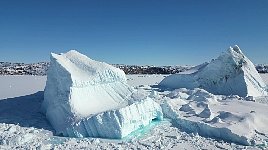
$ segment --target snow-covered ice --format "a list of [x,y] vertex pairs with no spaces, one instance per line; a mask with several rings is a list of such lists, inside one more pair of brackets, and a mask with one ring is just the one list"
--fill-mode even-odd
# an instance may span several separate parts
[[[185,72],[168,76],[159,83],[160,88],[167,89],[175,89],[165,96],[165,102],[161,105],[165,116],[172,119],[182,130],[192,133],[196,133],[203,136],[210,137],[246,145],[253,145],[265,143],[267,139],[268,131],[266,127],[268,120],[265,116],[268,114],[267,107],[267,86],[264,82],[252,63],[242,52],[238,46],[231,47],[216,59],[210,62],[199,65]],[[252,102],[257,101],[262,103]]]
[[[26,96],[15,97],[17,96],[16,89],[20,89],[21,83],[29,83],[37,77],[35,76],[0,76],[0,80],[5,80],[5,83],[12,83],[14,92],[9,92],[5,95],[10,98],[0,101],[1,110],[0,113],[0,149],[175,149],[201,149],[205,148],[210,150],[221,149],[267,149],[267,139],[259,137],[259,141],[256,140],[256,146],[246,146],[228,142],[216,138],[212,138],[205,136],[201,136],[198,134],[193,132],[187,133],[178,126],[175,126],[172,121],[167,120],[148,127],[143,128],[132,135],[127,140],[114,140],[95,138],[70,138],[53,135],[53,129],[47,122],[45,117],[39,111],[39,109],[43,100],[43,92],[39,92],[35,94],[31,95],[30,94],[35,92],[35,90],[29,90],[36,84],[24,84],[24,90],[20,91]],[[127,75],[128,83],[138,89],[137,95],[142,95],[146,96],[146,92],[151,97],[155,97],[159,103],[163,103],[163,100],[169,100],[175,102],[173,99],[178,99],[178,97],[185,99],[189,97],[187,89],[180,89],[173,91],[165,91],[151,92],[158,90],[150,86],[160,82],[166,75]],[[240,111],[239,102],[244,103],[243,101],[234,99],[241,99],[235,96],[226,101],[236,100],[232,103],[228,103],[231,105],[234,104],[235,110]],[[37,89],[44,90],[46,78],[44,77],[38,77],[40,83]],[[260,74],[264,81],[268,81],[268,74]],[[209,106],[212,116],[216,116],[214,112],[215,108]],[[189,101],[185,100],[183,101],[176,101],[182,105],[186,104]],[[225,120],[218,119],[214,119],[215,122],[222,122]],[[1,88],[3,88],[9,84],[0,84]],[[146,81],[146,85],[142,83],[141,80]],[[202,112],[201,108],[198,112]],[[181,91],[179,95],[177,94]]]
[[29,75],[25,76],[15,75],[9,75],[5,76],[1,76],[0,81],[1,84],[0,89],[0,99],[12,98],[17,97],[33,94],[39,91],[43,91],[45,86],[46,80],[46,76],[33,76]]
[[[52,79],[48,76],[47,84],[55,85],[54,90],[47,94],[54,94],[58,93],[62,96],[67,93],[78,95],[67,97],[66,106],[73,109],[67,109],[73,122],[66,129],[66,135],[80,138],[64,137],[57,134],[47,120],[45,115],[40,112],[41,103],[43,111],[47,112],[49,104],[57,105],[61,103],[51,99],[43,103],[46,77],[28,76],[0,76],[0,149],[205,149],[268,149],[267,117],[268,111],[268,96],[260,94],[251,90],[268,84],[268,74],[260,74],[265,84],[258,78],[259,74],[255,74],[246,59],[247,65],[243,64],[239,70],[243,73],[243,81],[238,74],[239,79],[235,80],[236,72],[232,72],[232,68],[227,67],[231,64],[226,64],[224,73],[230,71],[229,85],[233,85],[237,82],[244,81],[248,88],[238,91],[238,95],[226,93],[222,95],[204,88],[195,86],[201,83],[188,79],[184,79],[192,82],[192,88],[173,87],[160,89],[157,85],[167,75],[121,75],[120,71],[111,69],[109,65],[91,60],[83,56],[88,63],[76,61],[73,56],[59,55],[53,55],[61,60],[54,59],[57,69]],[[85,96],[91,104],[96,104],[100,109],[79,109],[80,105],[71,105],[70,100],[75,97],[79,102]],[[183,73],[185,76],[198,74],[212,64],[205,63]],[[242,53],[235,47],[231,49],[235,55],[235,63]],[[104,100],[106,104],[114,104],[116,105],[104,106],[96,100],[103,97],[109,98]],[[88,94],[85,89],[103,85]],[[112,92],[105,87],[119,89],[122,95],[118,96],[116,89]],[[90,99],[90,94],[97,94],[99,91],[101,94]],[[73,51],[68,55],[81,55]],[[124,137],[121,139],[108,139],[116,137]],[[85,90],[80,96],[79,89]],[[83,138],[94,134],[96,134],[92,137]],[[109,101],[114,99],[116,103]],[[162,120],[162,112],[165,118]],[[71,75],[66,77],[65,73]],[[259,87],[254,85],[260,83]],[[56,99],[63,97],[52,97]],[[108,137],[106,138],[95,138],[97,137]],[[34,79],[35,83],[30,84]]]
[[172,92],[177,93],[176,96],[171,97],[169,93],[167,96],[165,101],[162,105],[163,111],[166,117],[170,118],[174,120],[175,124],[185,131],[192,133],[196,133],[203,136],[215,138],[220,139],[227,141],[239,143],[245,145],[253,145],[257,143],[263,143],[266,141],[263,138],[267,140],[268,130],[267,128],[268,120],[266,116],[268,113],[268,105],[251,101],[247,101],[243,98],[238,96],[232,96],[214,95],[202,89],[195,88],[194,90],[178,89]]
[[[122,138],[140,127],[148,125],[153,119],[162,119],[162,111],[160,105],[149,98],[141,99],[133,99],[131,96],[134,90],[127,84],[127,80],[123,71],[105,63],[92,60],[86,56],[81,54],[74,50],[68,52],[60,55],[52,53],[50,66],[47,75],[47,80],[44,95],[44,100],[42,107],[44,113],[58,134],[63,134],[64,136],[77,137],[89,137]],[[130,103],[130,101],[135,103]]]
[[213,60],[209,63],[205,63],[201,65],[197,66],[192,69],[188,71],[177,74],[171,75],[165,78],[159,85],[163,87],[175,89],[178,88],[186,88],[190,89],[197,88],[201,88],[206,90],[214,94],[232,95],[247,96],[262,96],[267,95],[266,86],[259,74],[255,68],[254,64],[244,55],[238,46],[234,46],[229,48],[226,52],[219,56],[217,59]]

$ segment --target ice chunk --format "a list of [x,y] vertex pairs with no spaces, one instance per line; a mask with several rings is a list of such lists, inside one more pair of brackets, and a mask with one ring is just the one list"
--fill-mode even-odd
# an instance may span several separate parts
[[189,71],[177,74],[171,75],[162,80],[159,84],[160,86],[174,89],[179,88],[186,88],[191,89],[198,88],[202,88],[214,94],[233,95],[237,95],[245,97],[248,96],[262,96],[267,95],[266,86],[262,79],[255,68],[253,63],[245,56],[237,45],[232,48],[231,47],[224,53],[214,60],[209,63],[205,63],[196,67]]
[[47,80],[44,95],[44,101],[42,104],[42,110],[58,134],[62,134],[66,136],[80,137],[84,136],[101,137],[118,138],[122,137],[141,126],[146,125],[153,119],[157,118],[161,118],[161,109],[159,105],[148,99],[135,101],[130,104],[129,102],[134,89],[127,85],[127,80],[123,71],[105,63],[92,60],[86,56],[81,54],[74,50],[73,50],[63,54],[51,54],[51,61],[47,76]]

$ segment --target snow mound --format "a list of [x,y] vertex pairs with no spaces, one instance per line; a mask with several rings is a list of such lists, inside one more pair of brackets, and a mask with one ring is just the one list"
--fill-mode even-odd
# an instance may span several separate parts
[[[202,136],[215,138],[229,142],[233,142],[245,145],[252,145],[261,144],[265,143],[265,140],[268,140],[268,130],[266,125],[268,124],[268,120],[265,116],[268,112],[267,107],[268,105],[244,100],[240,97],[217,95],[209,94],[209,97],[207,91],[196,88],[193,90],[183,91],[190,96],[183,98],[177,98],[171,97],[167,94],[164,102],[161,106],[163,110],[164,115],[169,118],[172,119],[176,126],[187,132],[196,133]],[[179,89],[172,92],[178,92],[178,97],[181,94]],[[190,97],[199,97],[198,99],[194,99]],[[213,96],[213,101],[209,100]]]
[[216,59],[211,61],[210,63],[205,63],[201,65],[195,67],[188,71],[177,74],[171,75],[163,79],[159,84],[162,87],[170,88],[174,89],[179,88],[189,88],[187,89],[201,88],[206,90],[211,93],[215,94],[230,95],[237,95],[245,97],[248,96],[262,96],[267,95],[266,86],[259,74],[255,68],[253,63],[245,56],[237,45],[230,48]]
[[148,124],[154,119],[162,119],[162,114],[161,107],[156,103],[150,99],[134,100],[131,97],[134,89],[127,85],[127,80],[123,71],[105,63],[96,61],[91,59],[86,56],[81,54],[74,50],[68,52],[60,55],[52,53],[50,66],[47,75],[47,80],[44,95],[44,100],[42,104],[42,110],[58,134],[63,134],[64,136],[79,137],[89,136],[94,137],[120,138],[139,128]]

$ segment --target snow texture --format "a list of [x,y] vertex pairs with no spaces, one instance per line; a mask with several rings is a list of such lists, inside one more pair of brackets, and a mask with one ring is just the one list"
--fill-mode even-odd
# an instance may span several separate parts
[[[246,120],[243,124],[246,126],[239,126],[238,129],[247,131],[246,127],[252,127],[251,131],[258,126],[252,141],[248,141],[256,144],[249,146],[242,145],[236,142],[234,143],[229,140],[221,140],[224,138],[212,138],[204,135],[197,132],[184,132],[179,124],[176,127],[177,119],[158,121],[154,121],[149,125],[134,132],[122,139],[84,138],[75,138],[63,137],[55,135],[53,129],[47,121],[45,116],[39,112],[39,108],[43,100],[43,92],[34,93],[39,89],[44,90],[46,78],[42,77],[28,76],[0,76],[0,81],[6,81],[0,84],[1,89],[8,88],[12,83],[12,90],[6,90],[5,94],[8,99],[0,99],[0,149],[54,149],[110,149],[170,149],[174,150],[181,149],[206,149],[210,150],[221,149],[232,149],[236,150],[247,149],[262,150],[268,148],[268,134],[261,130],[266,130],[267,123],[263,125],[263,129],[260,128],[261,122],[265,122],[266,117],[260,117],[252,123],[248,124]],[[158,90],[153,86],[151,87],[147,85],[152,85],[162,80],[166,75],[127,75],[128,82],[131,86],[135,86],[140,89],[144,89],[150,97],[160,103],[168,103],[171,107],[164,107],[166,117],[169,113],[167,108],[171,108],[183,116],[183,112],[186,116],[182,118],[187,120],[187,113],[179,110],[181,105],[185,105],[198,97],[204,97],[199,99],[205,102],[211,102],[208,107],[211,115],[212,119],[198,116],[202,111],[206,109],[206,105],[200,105],[202,109],[198,109],[193,103],[189,105],[196,114],[196,118],[201,120],[207,119],[208,124],[226,124],[230,123],[233,125],[240,123],[236,118],[230,116],[245,116],[248,114],[264,115],[268,113],[262,110],[267,109],[268,98],[266,101],[262,96],[264,106],[258,103],[259,98],[254,102],[243,101],[246,99],[236,96],[219,96],[211,94],[199,89],[199,94],[194,93],[193,90],[181,89],[177,89],[173,91],[166,91]],[[268,74],[261,74],[261,75],[268,85]],[[219,116],[216,110],[222,110],[224,106],[224,112]],[[146,96],[143,92],[139,91],[134,97],[138,97],[139,94]],[[41,84],[33,84],[33,79]],[[170,112],[171,118],[177,118]],[[194,114],[190,119],[194,122]],[[192,99],[187,100],[190,94]],[[4,93],[0,92],[0,98]],[[206,133],[212,130],[204,130]],[[217,103],[212,99],[217,99]],[[194,124],[198,124],[198,119]],[[210,101],[206,99],[210,97]],[[23,89],[20,88],[23,84]]]
[[[163,112],[165,116],[173,120],[178,127],[187,132],[198,134],[202,136],[214,138],[237,143],[244,145],[256,145],[256,143],[263,143],[265,138],[267,140],[268,131],[266,126],[268,123],[268,119],[264,116],[268,113],[267,109],[268,105],[249,101],[237,96],[232,96],[214,95],[202,89],[197,88],[193,90],[178,89],[174,91],[178,94],[174,97],[166,96],[166,101],[162,105]],[[185,95],[189,95],[186,98]]]
[[[5,76],[0,76],[0,82],[1,84],[0,89],[1,93],[0,95],[0,99],[4,99],[18,97],[27,95],[35,93],[39,91],[43,91],[45,86],[46,81],[46,77],[44,76],[29,76],[31,75],[24,76],[12,75],[9,75]],[[28,83],[30,82],[31,84]]]
[[123,71],[105,63],[92,60],[86,56],[81,54],[74,50],[68,52],[60,55],[52,53],[50,66],[48,70],[47,80],[44,95],[44,101],[42,105],[42,110],[58,134],[63,134],[64,136],[77,137],[83,137],[87,136],[96,137],[117,138],[121,138],[140,127],[148,125],[153,119],[162,119],[162,113],[161,108],[159,105],[149,98],[140,100],[136,103],[129,104],[129,101],[136,101],[131,98],[134,89],[127,85],[127,80]]
[[252,62],[245,56],[237,45],[230,48],[216,59],[211,61],[210,63],[205,63],[185,72],[168,76],[159,83],[160,86],[173,89],[180,88],[189,88],[187,89],[201,88],[206,90],[214,94],[231,95],[237,95],[245,97],[248,96],[262,96],[267,95],[266,86],[254,66]]

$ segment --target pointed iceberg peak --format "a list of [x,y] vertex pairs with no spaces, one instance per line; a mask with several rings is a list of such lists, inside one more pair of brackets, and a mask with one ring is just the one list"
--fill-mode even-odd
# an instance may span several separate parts
[[238,45],[234,45],[233,48],[233,50],[239,53],[242,52],[239,47]]
[[239,54],[240,54],[244,55],[238,45],[234,45],[233,47],[230,46],[229,50],[234,51]]
[[183,73],[171,75],[167,77],[160,82],[159,85],[164,87],[173,88],[187,88],[191,89],[196,88],[202,88],[213,94],[230,95],[238,95],[243,97],[250,96],[255,96],[253,97],[262,96],[267,96],[266,86],[262,79],[255,68],[254,64],[245,56],[237,45],[231,47],[224,53],[217,58],[212,61],[208,64],[194,72],[188,71],[188,73]]

